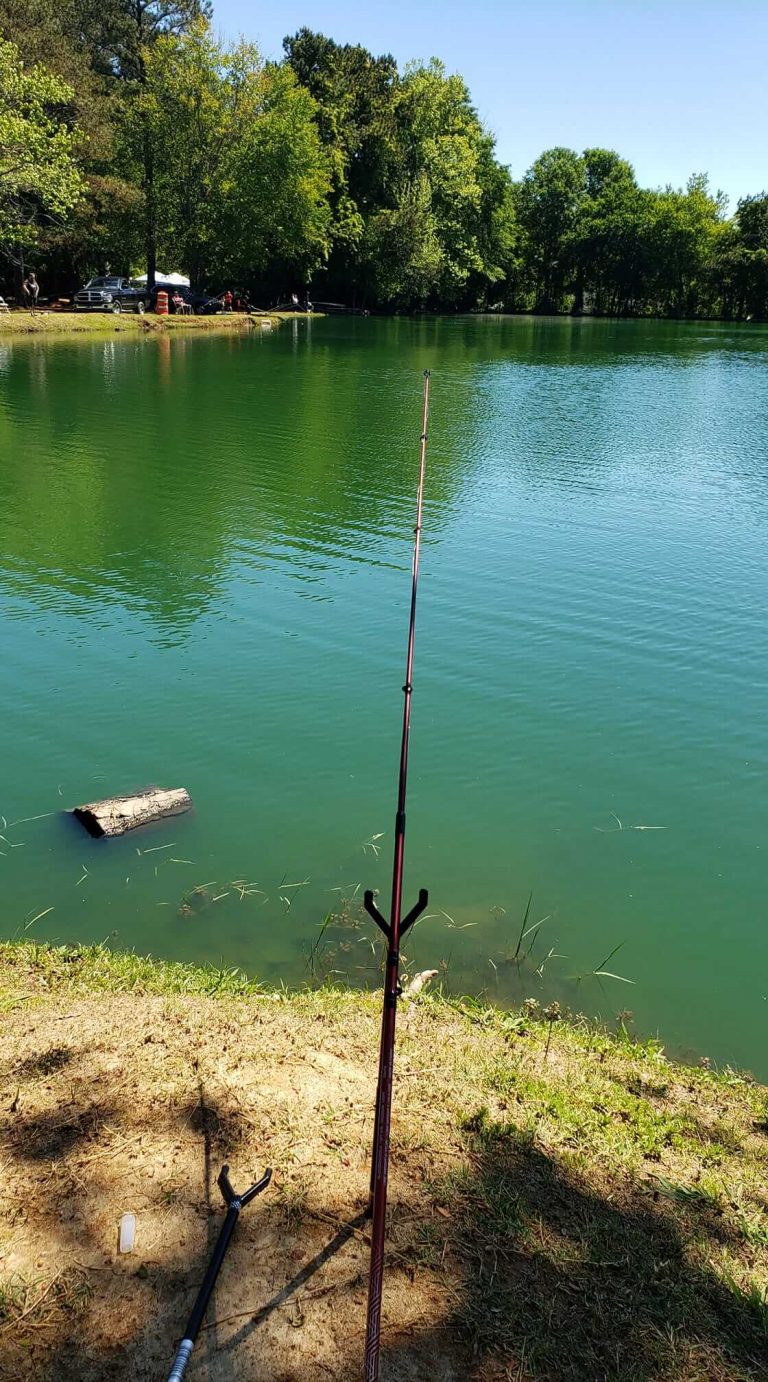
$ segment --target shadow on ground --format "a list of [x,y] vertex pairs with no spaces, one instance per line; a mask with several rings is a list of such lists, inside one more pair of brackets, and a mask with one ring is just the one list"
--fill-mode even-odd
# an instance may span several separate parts
[[481,1112],[466,1128],[470,1167],[446,1179],[441,1198],[451,1218],[443,1240],[459,1268],[463,1289],[452,1318],[475,1359],[474,1377],[631,1382],[650,1382],[654,1379],[755,1379],[766,1376],[768,1349],[765,1308],[723,1285],[718,1276],[691,1259],[691,1239],[705,1245],[708,1234],[718,1243],[723,1232],[717,1214],[689,1208],[684,1214],[659,1196],[623,1186],[603,1196],[540,1150],[512,1125],[494,1124]]
[[[3,1174],[0,1195],[0,1377],[45,1382],[137,1382],[166,1375],[222,1218],[215,1176],[226,1159],[237,1187],[274,1163],[275,1184],[243,1213],[190,1373],[190,1382],[313,1382],[362,1376],[368,1245],[365,1206],[373,1072],[312,1015],[296,1020],[282,1045],[274,1022],[268,1044],[234,1012],[210,1006],[196,1023],[159,1003],[126,1028],[124,999],[110,1015],[107,1002],[84,1007],[68,1043],[41,1019],[0,1074]],[[434,1114],[417,1092],[402,1095],[393,1138],[392,1205],[385,1292],[382,1382],[661,1382],[742,1382],[766,1377],[766,1310],[707,1267],[707,1247],[722,1249],[723,1225],[716,1211],[700,1204],[680,1205],[625,1177],[596,1185],[515,1127],[479,1111],[459,1131],[440,1113],[454,1140],[442,1156],[404,1117],[408,1099]],[[126,1208],[138,1212],[137,1252],[123,1259],[115,1252],[117,1221]]]

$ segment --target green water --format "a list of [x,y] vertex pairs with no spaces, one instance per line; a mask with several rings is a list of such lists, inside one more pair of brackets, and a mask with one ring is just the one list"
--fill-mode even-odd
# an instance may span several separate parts
[[[351,921],[326,928],[315,957],[316,970],[370,983],[377,977],[369,924],[356,926],[355,889],[388,886],[423,367],[433,368],[433,401],[413,716],[406,901],[428,884],[432,911],[405,948],[416,968],[447,966],[446,983],[498,997],[554,997],[608,1017],[629,1007],[640,1031],[660,1030],[667,1043],[767,1073],[768,915],[766,882],[768,409],[766,328],[490,319],[367,321],[300,322],[267,336],[23,343],[0,347],[0,775],[2,931],[9,936],[50,907],[29,934],[69,941],[103,940],[168,956],[241,965],[272,980],[301,981],[324,914],[343,910]],[[61,809],[152,782],[191,790],[195,814],[116,842],[91,842]],[[530,891],[530,922],[546,917],[523,969],[509,963]],[[606,968],[635,982],[587,977],[620,944]]]

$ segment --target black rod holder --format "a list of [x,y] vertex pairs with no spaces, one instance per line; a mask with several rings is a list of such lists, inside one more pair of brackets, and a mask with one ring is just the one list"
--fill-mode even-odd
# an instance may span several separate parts
[[266,1188],[271,1180],[272,1170],[267,1169],[261,1179],[241,1195],[237,1195],[228,1177],[229,1167],[224,1165],[219,1175],[217,1182],[227,1209],[204,1279],[188,1320],[184,1336],[179,1346],[167,1382],[182,1382],[205,1314],[241,1210],[256,1196]]
[[[428,905],[429,894],[427,889],[420,889],[417,902],[402,920],[400,926],[400,936],[404,935],[422,914]],[[364,908],[383,932],[388,939],[391,932],[391,927],[377,907],[374,901],[374,894],[372,890],[366,890],[364,894]]]

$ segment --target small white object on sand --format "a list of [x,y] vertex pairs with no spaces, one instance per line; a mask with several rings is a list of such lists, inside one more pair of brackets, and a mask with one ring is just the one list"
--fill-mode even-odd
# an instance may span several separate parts
[[128,1212],[123,1214],[120,1221],[118,1251],[122,1254],[132,1253],[135,1245],[136,1217],[133,1212]]

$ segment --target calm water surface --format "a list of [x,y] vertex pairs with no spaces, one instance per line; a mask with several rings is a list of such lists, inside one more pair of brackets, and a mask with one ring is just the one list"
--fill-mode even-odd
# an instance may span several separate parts
[[[348,919],[326,928],[313,958],[314,974],[339,972],[362,984],[377,977],[369,923],[358,924],[359,888],[388,885],[423,367],[433,368],[433,403],[412,738],[407,895],[428,884],[433,905],[406,950],[415,967],[447,967],[446,983],[498,997],[554,997],[608,1017],[628,1007],[641,1031],[659,1030],[668,1043],[768,1073],[768,898],[766,890],[768,418],[767,329],[515,319],[299,322],[267,337],[23,343],[0,347],[0,776],[2,933],[11,936],[46,909],[29,934],[69,941],[103,940],[168,956],[241,965],[272,980],[308,978],[308,955],[329,910]],[[90,842],[62,808],[151,782],[189,787],[196,813],[118,842]],[[510,963],[530,892],[530,924],[545,918],[523,967]],[[634,982],[589,977],[601,967]]]

